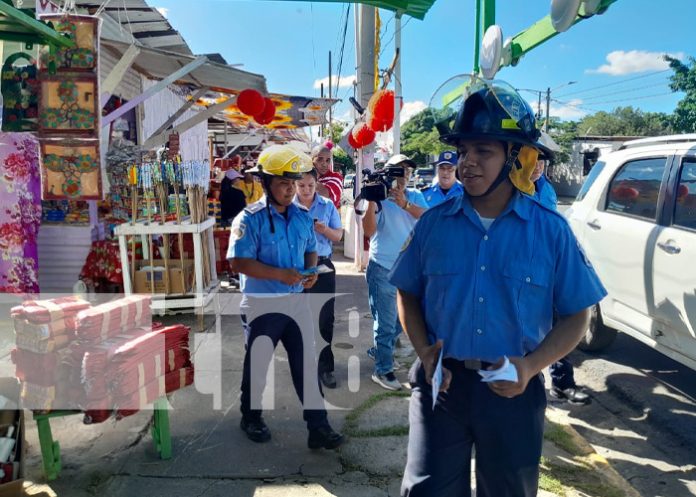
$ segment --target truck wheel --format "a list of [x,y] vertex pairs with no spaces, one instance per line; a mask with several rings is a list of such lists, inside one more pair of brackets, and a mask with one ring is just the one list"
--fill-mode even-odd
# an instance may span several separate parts
[[579,349],[587,352],[598,351],[608,347],[615,339],[617,334],[617,330],[608,327],[603,323],[600,310],[598,305],[594,305],[591,310],[591,318],[589,326],[584,336],[578,345]]

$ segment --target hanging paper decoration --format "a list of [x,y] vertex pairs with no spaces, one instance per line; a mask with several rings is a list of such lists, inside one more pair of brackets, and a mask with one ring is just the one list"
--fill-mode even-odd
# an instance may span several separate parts
[[55,30],[71,39],[75,43],[75,47],[63,48],[42,47],[39,56],[40,70],[47,70],[52,73],[66,71],[78,71],[95,72],[98,66],[99,36],[99,18],[90,16],[62,15],[42,16],[42,20],[52,22]]
[[258,91],[251,89],[246,89],[239,93],[236,103],[240,111],[247,116],[253,116],[260,115],[264,110],[266,104],[263,96]]
[[353,136],[352,130],[348,133],[347,138],[348,143],[353,149],[357,149],[361,148]]
[[99,200],[102,196],[99,144],[99,140],[76,140],[70,141],[62,139],[59,140],[46,140],[41,143],[42,165],[42,197],[46,200]]
[[[4,131],[35,131],[37,127],[39,84],[37,78],[37,71],[36,62],[33,57],[23,52],[19,52],[8,57],[2,67],[2,77],[1,90],[3,98],[3,113],[2,126]],[[20,62],[25,62],[21,65],[15,65]]]
[[39,116],[39,127],[41,134],[69,133],[76,132],[85,135],[96,136],[98,122],[97,117],[96,80],[88,77],[74,78],[68,79],[61,76],[51,78],[44,78],[41,84],[41,94]]
[[369,126],[375,131],[380,132],[388,131],[393,125],[394,117],[395,113],[394,108],[394,103],[395,95],[393,90],[379,90],[373,94],[368,103]]
[[353,148],[361,148],[370,145],[374,141],[376,136],[375,132],[368,124],[364,123],[360,123],[356,125],[351,133],[353,138],[357,145],[358,146]]

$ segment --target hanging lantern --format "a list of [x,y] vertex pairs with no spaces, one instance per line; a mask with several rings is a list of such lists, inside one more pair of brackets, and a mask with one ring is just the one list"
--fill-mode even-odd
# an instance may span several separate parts
[[368,123],[370,127],[376,132],[385,132],[391,129],[393,121],[384,121],[374,116],[370,116]]
[[352,134],[353,137],[358,146],[357,148],[361,148],[370,145],[375,139],[375,131],[366,123],[361,123],[354,127]]
[[270,124],[273,120],[275,116],[276,106],[270,98],[264,98],[265,105],[263,111],[257,115],[254,116],[254,120],[261,125],[265,125]]
[[258,91],[251,89],[246,89],[239,93],[236,103],[240,111],[244,114],[250,116],[255,116],[260,114],[264,111],[265,105],[265,99]]
[[355,140],[354,136],[353,138],[352,130],[348,133],[347,138],[348,144],[354,149],[359,149],[360,147],[359,145]]
[[378,126],[372,128],[376,131],[386,131],[392,127],[394,119],[394,103],[395,95],[393,90],[379,90],[373,94],[368,103],[368,112],[370,117],[370,121]]

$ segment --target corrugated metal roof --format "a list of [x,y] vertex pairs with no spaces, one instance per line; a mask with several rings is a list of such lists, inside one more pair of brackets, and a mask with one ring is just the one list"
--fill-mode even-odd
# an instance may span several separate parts
[[[207,62],[180,79],[175,83],[191,85],[197,87],[208,87],[216,91],[229,93],[249,88],[255,89],[263,93],[267,92],[264,76],[248,72],[226,65],[221,64],[208,60]],[[140,53],[133,64],[133,68],[150,79],[159,80],[167,77],[197,58],[196,56],[178,53],[153,48],[141,47]],[[125,43],[102,39],[102,47],[114,56],[120,58],[131,45]]]

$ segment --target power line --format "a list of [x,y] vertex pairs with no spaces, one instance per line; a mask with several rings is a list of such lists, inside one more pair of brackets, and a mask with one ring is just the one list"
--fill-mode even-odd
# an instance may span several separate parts
[[561,97],[565,97],[599,89],[607,87],[626,83],[627,82],[652,76],[666,72],[671,71],[671,69],[666,69],[664,70],[658,71],[647,74],[637,76],[606,84],[593,87],[583,90],[567,93],[560,95]]
[[628,93],[639,91],[649,88],[658,87],[662,87],[668,85],[668,81],[665,80],[659,83],[654,84],[645,86],[631,88],[629,89],[624,89],[608,93],[601,94],[587,97],[583,98],[583,103],[589,100],[593,100],[598,98],[602,98],[613,95]]
[[[592,102],[587,105],[595,107],[599,105],[613,103],[618,103],[622,102],[640,100],[659,97],[669,95],[675,93],[671,91],[669,92],[660,93],[656,94],[646,95],[621,99],[607,100],[609,101]],[[573,104],[556,99],[552,99],[554,102],[569,106],[578,108],[582,108],[582,104]]]
[[[348,22],[350,11],[350,5],[349,3],[346,12],[345,21],[343,31],[343,38],[340,51],[339,61],[337,75],[335,94],[337,96],[338,94],[342,69],[343,59],[344,55],[346,38],[347,34]],[[331,98],[331,95],[328,96]]]
[[[382,48],[378,56],[378,60],[382,54],[390,43],[394,40],[396,33],[396,28],[391,38],[384,44],[383,43]],[[411,17],[410,16],[402,26],[401,30],[403,34],[403,31],[409,23],[413,18]]]

